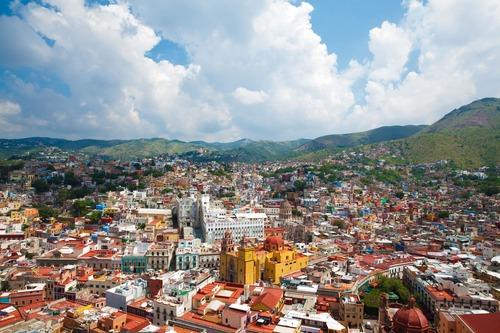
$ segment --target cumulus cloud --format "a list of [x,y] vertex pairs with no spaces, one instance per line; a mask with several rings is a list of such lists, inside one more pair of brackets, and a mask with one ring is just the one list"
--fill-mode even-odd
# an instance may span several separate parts
[[[493,0],[486,0],[475,2],[464,0],[453,1],[449,0],[423,2],[412,0],[406,3],[407,11],[404,19],[398,26],[385,22],[378,28],[374,28],[370,33],[370,49],[373,54],[365,90],[364,103],[358,103],[350,117],[350,122],[357,122],[364,128],[386,124],[409,124],[432,123],[454,108],[470,102],[475,99],[489,96],[500,97],[500,41],[497,37],[500,33],[500,22],[498,18],[500,11],[500,2]],[[410,50],[416,54],[416,68],[410,71],[405,68],[408,63]]]
[[384,21],[380,27],[373,28],[370,32],[369,48],[373,56],[373,61],[371,66],[370,79],[384,81],[391,81],[398,80],[407,62],[411,47],[411,42],[404,29],[393,23]]
[[[192,8],[192,2],[163,2],[154,8],[141,1],[132,1],[132,6],[145,23],[154,26],[161,32],[163,37],[185,46],[192,62],[200,66],[200,75],[205,83],[222,93],[226,105],[230,108],[233,123],[242,137],[283,139],[299,136],[314,136],[341,127],[342,115],[354,104],[354,97],[350,87],[353,81],[338,71],[335,54],[328,52],[326,46],[312,29],[310,14],[314,7],[304,2],[294,5],[286,1],[268,0],[248,0],[236,2],[228,0],[216,0],[207,5],[197,5]],[[254,92],[266,92],[256,94],[240,89],[251,86]],[[203,29],[190,22],[203,22]]]
[[[13,96],[22,106],[26,117],[45,119],[49,126],[33,126],[33,134],[54,133],[68,137],[141,137],[160,136],[186,138],[196,133],[201,136],[231,128],[230,114],[215,92],[205,89],[198,89],[195,96],[190,96],[191,92],[182,88],[197,80],[199,69],[197,65],[178,66],[166,61],[155,62],[143,55],[161,41],[154,29],[141,23],[130,11],[129,7],[123,3],[106,6],[85,6],[84,1],[74,0],[62,1],[50,0],[45,2],[48,6],[32,3],[18,7],[18,14],[22,19],[8,21],[7,31],[14,30],[22,23],[24,31],[42,36],[54,41],[50,51],[50,58],[43,64],[33,66],[38,69],[50,72],[68,85],[70,92],[69,96],[18,77],[12,73],[4,73],[5,89],[3,93]],[[7,48],[15,51],[18,47],[12,39]],[[210,96],[210,100],[199,100],[204,94]]]
[[268,96],[265,92],[260,90],[258,91],[253,91],[243,87],[237,87],[233,92],[233,97],[238,101],[243,104],[247,104],[247,105],[263,103],[266,99],[267,101]]
[[8,133],[16,132],[20,130],[20,126],[10,122],[10,118],[17,115],[21,113],[21,109],[20,105],[14,102],[6,100],[0,100],[0,126],[2,130]]
[[[312,6],[305,2],[290,2],[283,0],[267,0],[159,1],[152,5],[147,1],[125,0],[107,5],[89,4],[83,0],[45,0],[24,4],[19,2],[15,8],[16,16],[0,16],[0,61],[7,70],[1,73],[0,99],[17,103],[20,112],[8,118],[24,118],[31,129],[22,135],[53,135],[73,138],[80,137],[122,138],[159,136],[184,139],[229,140],[243,137],[277,139],[287,139],[366,129],[388,124],[431,123],[453,108],[477,98],[500,95],[500,20],[500,3],[495,0],[475,2],[464,0],[405,1],[406,13],[401,22],[383,22],[368,32],[371,57],[363,61],[352,59],[347,68],[338,68],[336,54],[329,51],[311,24]],[[176,65],[166,60],[154,61],[144,55],[164,38],[185,48],[188,58],[188,65]],[[61,91],[57,84],[45,85],[39,80],[18,75],[17,68],[31,68],[35,76],[45,75],[66,87]]]

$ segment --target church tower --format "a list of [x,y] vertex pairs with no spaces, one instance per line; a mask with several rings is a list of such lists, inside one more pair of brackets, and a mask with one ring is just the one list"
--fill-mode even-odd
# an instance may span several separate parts
[[233,282],[234,276],[234,272],[236,269],[232,254],[233,254],[235,250],[235,246],[233,242],[232,232],[230,230],[226,230],[223,237],[221,246],[220,261],[220,279],[223,281],[229,281]]
[[221,252],[228,253],[234,252],[235,250],[235,246],[233,242],[232,232],[228,229],[227,229],[224,234],[224,235],[221,246]]

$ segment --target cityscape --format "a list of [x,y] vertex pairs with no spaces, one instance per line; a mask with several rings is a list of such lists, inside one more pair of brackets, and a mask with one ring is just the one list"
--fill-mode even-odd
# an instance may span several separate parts
[[[159,1],[155,3],[132,1],[39,0],[35,1],[8,1],[0,7],[0,248],[0,333],[106,333],[496,333],[500,322],[500,65],[500,4],[495,1],[389,1],[383,3],[356,1]],[[364,52],[329,31],[342,28],[342,24],[355,25],[345,38],[355,39],[358,33],[370,37]]]

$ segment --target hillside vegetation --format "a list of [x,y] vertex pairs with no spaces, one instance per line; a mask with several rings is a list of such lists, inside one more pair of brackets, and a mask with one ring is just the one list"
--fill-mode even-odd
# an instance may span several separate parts
[[426,128],[416,135],[403,140],[403,155],[413,163],[431,162],[445,159],[454,161],[459,166],[465,167],[498,166],[500,162],[500,99],[494,98],[485,98],[450,112],[437,122]]
[[375,148],[379,146],[397,144],[401,149],[401,155],[395,158],[417,163],[432,162],[439,160],[451,160],[461,167],[495,166],[499,165],[500,123],[500,98],[484,98],[454,110],[432,125],[386,126],[363,132],[322,136],[315,139],[301,139],[281,142],[264,140],[257,141],[246,139],[226,143],[197,141],[187,142],[160,138],[127,140],[70,140],[38,137],[18,139],[0,139],[0,158],[22,158],[28,154],[33,154],[45,149],[54,147],[67,151],[78,151],[92,155],[98,155],[110,158],[126,160],[151,157],[163,154],[175,155],[202,160],[257,162],[271,160],[298,159],[302,160],[319,159],[341,150],[359,147]]

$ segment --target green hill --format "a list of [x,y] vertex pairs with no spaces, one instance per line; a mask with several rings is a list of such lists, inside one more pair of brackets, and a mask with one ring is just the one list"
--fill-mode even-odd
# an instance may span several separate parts
[[168,140],[160,138],[155,138],[153,139],[140,139],[132,140],[104,148],[96,146],[89,146],[81,149],[82,152],[90,154],[96,154],[116,159],[145,158],[151,157],[163,154],[180,154],[196,150],[201,148],[201,146],[193,143],[189,143],[176,140]]
[[429,162],[446,159],[451,160],[462,167],[497,166],[500,162],[500,98],[486,98],[471,103],[454,110],[432,125],[424,129],[416,135],[402,141],[403,155],[412,162],[416,163]]
[[325,149],[344,148],[376,143],[386,141],[394,140],[408,137],[415,134],[425,128],[425,125],[408,125],[406,126],[385,126],[363,132],[344,134],[329,135],[316,138],[297,148],[298,151],[303,152],[312,152]]
[[250,142],[243,146],[223,152],[234,160],[248,162],[254,162],[270,160],[279,160],[293,157],[299,154],[296,149],[311,140],[305,139],[297,139],[299,140],[277,142],[273,141],[266,141],[266,140]]
[[92,155],[98,155],[116,159],[126,159],[152,157],[160,154],[199,155],[205,160],[256,162],[271,160],[294,159],[318,159],[343,149],[361,146],[382,145],[389,141],[400,146],[403,158],[415,163],[430,162],[446,159],[451,160],[463,167],[476,167],[484,165],[499,165],[500,123],[500,98],[485,98],[454,110],[432,125],[385,126],[364,132],[323,136],[312,140],[304,139],[277,142],[264,140],[256,141],[245,139],[227,143],[196,141],[188,142],[158,138],[127,140],[70,140],[38,137],[18,139],[0,139],[0,158],[6,158],[38,152],[49,147],[54,147],[69,151],[79,151]]

